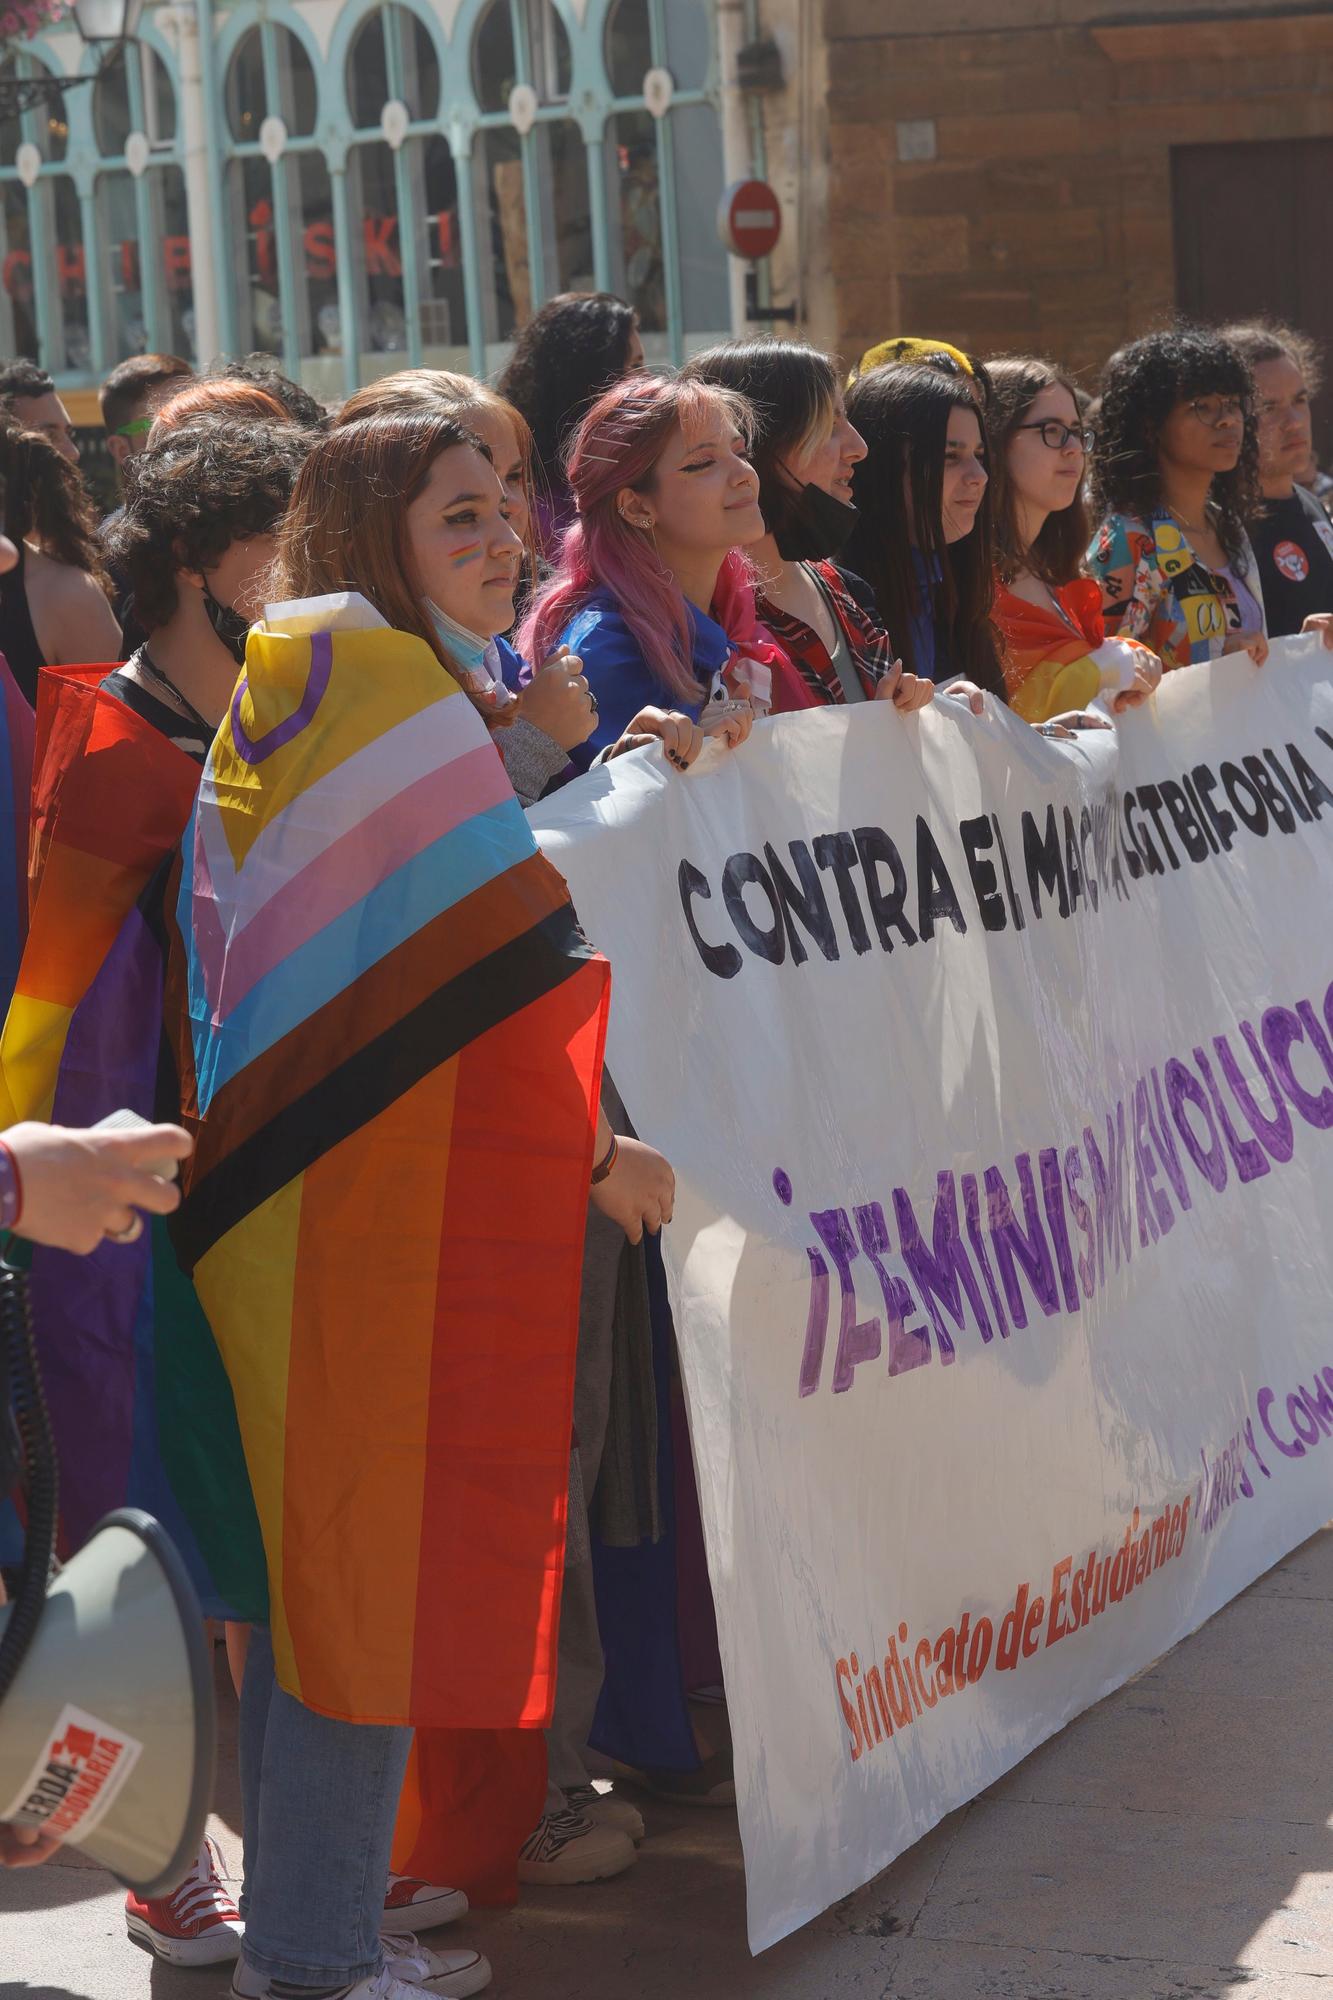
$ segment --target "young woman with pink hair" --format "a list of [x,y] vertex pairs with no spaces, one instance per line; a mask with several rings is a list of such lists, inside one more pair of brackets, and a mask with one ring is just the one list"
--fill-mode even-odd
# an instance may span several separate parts
[[[577,1881],[615,1872],[614,1856],[599,1857],[610,1837],[627,1844],[643,1837],[643,1820],[629,1800],[595,1793],[586,1756],[587,1742],[630,1760],[650,1785],[666,1770],[672,1794],[734,1799],[728,1760],[696,1734],[687,1694],[696,1681],[680,1664],[691,1623],[714,1631],[683,1424],[672,1383],[670,1310],[658,1246],[626,1251],[591,1219],[585,1255],[575,1415],[584,1492],[597,1491],[603,1452],[623,1468],[609,1523],[604,1503],[588,1523],[594,1563],[566,1568],[554,1721],[547,1737],[551,1792],[541,1825],[522,1851],[520,1881]],[[753,592],[742,550],[765,535],[756,474],[747,460],[750,406],[723,387],[638,374],[607,389],[583,419],[570,450],[567,475],[577,512],[563,539],[560,564],[519,631],[518,649],[528,660],[545,658],[561,643],[577,654],[599,710],[593,735],[571,755],[579,769],[652,733],[678,770],[691,763],[707,733],[743,743],[754,717],[748,694],[767,690],[765,666],[777,651],[755,625]],[[637,1417],[618,1416],[619,1447],[609,1449],[613,1379],[633,1385],[621,1400]],[[693,1580],[683,1590],[683,1630],[677,1621],[677,1556]],[[713,1635],[702,1680],[720,1680]],[[684,1497],[678,1532],[676,1491]]]
[[747,456],[751,412],[742,397],[710,384],[638,374],[617,383],[599,398],[580,425],[570,452],[567,475],[578,513],[564,538],[558,570],[538,596],[521,632],[518,649],[529,659],[545,658],[562,642],[578,655],[598,708],[597,727],[572,758],[580,768],[643,728],[662,734],[657,718],[669,709],[696,726],[684,742],[679,731],[664,736],[668,757],[680,765],[698,751],[698,724],[735,746],[747,737],[753,716],[749,697],[767,691],[765,664],[777,650],[755,624],[753,594],[737,551],[758,542],[766,531],[758,500],[759,480]]

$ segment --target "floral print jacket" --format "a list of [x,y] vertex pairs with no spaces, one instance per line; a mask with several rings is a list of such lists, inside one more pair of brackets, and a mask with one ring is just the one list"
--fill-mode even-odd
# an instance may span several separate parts
[[[1229,635],[1245,628],[1246,621],[1230,579],[1208,569],[1194,552],[1182,529],[1166,510],[1158,510],[1146,521],[1129,515],[1111,514],[1098,530],[1087,553],[1087,568],[1100,585],[1106,633],[1140,640],[1161,658],[1167,670],[1220,657]],[[1262,611],[1262,596],[1254,554],[1247,539],[1239,571]]]

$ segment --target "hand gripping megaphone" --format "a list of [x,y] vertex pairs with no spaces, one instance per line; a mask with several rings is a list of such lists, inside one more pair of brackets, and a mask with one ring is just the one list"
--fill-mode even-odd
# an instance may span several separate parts
[[159,1523],[142,1511],[127,1509],[109,1514],[51,1582],[57,1512],[55,1458],[28,1319],[25,1273],[0,1265],[0,1383],[7,1360],[27,1477],[28,1527],[22,1582],[13,1604],[0,1611],[0,1820],[37,1829],[78,1847],[144,1898],[167,1893],[184,1878],[202,1842],[213,1777],[215,1746],[214,1695],[202,1610],[181,1557]]

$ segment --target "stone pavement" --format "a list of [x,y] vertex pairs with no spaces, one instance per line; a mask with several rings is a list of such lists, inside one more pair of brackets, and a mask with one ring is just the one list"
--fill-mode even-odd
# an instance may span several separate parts
[[[516,1911],[475,1915],[435,1939],[466,1938],[493,1959],[495,2000],[977,2000],[980,1995],[1045,2000],[1333,2000],[1333,1689],[1333,1528],[1308,1542],[1164,1660],[1071,1725],[968,1807],[960,1809],[871,1884],[756,1961],[745,1949],[743,1869],[733,1815],[648,1807],[650,1835],[636,1868],[618,1881],[581,1890],[526,1893]],[[0,1995],[5,2000],[219,2000],[226,1974],[163,1968],[126,1942],[115,1885],[72,1853],[41,1870],[0,1874]],[[232,1868],[239,1866],[236,1805],[225,1742],[216,1830]]]

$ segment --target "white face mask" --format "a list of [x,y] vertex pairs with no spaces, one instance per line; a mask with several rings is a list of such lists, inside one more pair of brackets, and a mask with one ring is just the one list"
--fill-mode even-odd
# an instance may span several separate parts
[[500,714],[518,698],[504,684],[495,640],[484,638],[472,632],[445,613],[428,597],[421,600],[443,649],[454,666],[458,682],[484,714]]

